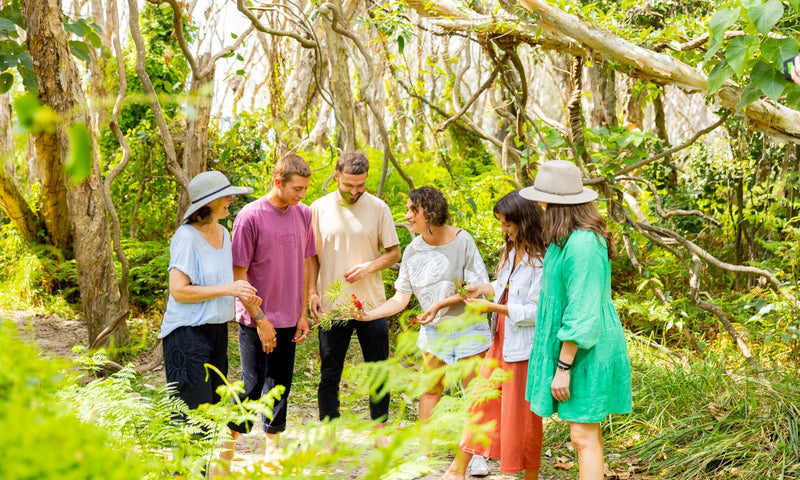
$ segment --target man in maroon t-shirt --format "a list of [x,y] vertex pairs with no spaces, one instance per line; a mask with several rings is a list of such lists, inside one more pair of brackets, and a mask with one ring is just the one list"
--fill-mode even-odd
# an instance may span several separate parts
[[[277,385],[283,385],[286,389],[273,407],[273,419],[263,418],[264,429],[269,439],[268,448],[274,447],[278,434],[286,429],[287,402],[292,382],[296,344],[305,340],[309,332],[307,317],[307,293],[304,284],[304,263],[317,254],[312,225],[312,215],[309,207],[300,203],[307,191],[311,171],[306,161],[295,153],[278,159],[273,170],[273,186],[266,195],[244,207],[236,217],[233,228],[232,248],[234,279],[245,279],[257,289],[257,295],[263,300],[260,306],[237,303],[236,317],[239,324],[239,345],[243,380],[245,385],[244,398],[257,399]],[[242,433],[249,431],[250,424],[231,424],[233,441]]]

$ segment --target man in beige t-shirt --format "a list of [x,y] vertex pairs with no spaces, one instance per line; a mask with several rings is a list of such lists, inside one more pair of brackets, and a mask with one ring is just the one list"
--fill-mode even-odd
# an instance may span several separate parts
[[[399,242],[390,210],[386,203],[365,191],[369,164],[362,152],[345,152],[338,158],[334,179],[338,185],[337,190],[315,201],[311,206],[318,256],[311,259],[309,275],[309,311],[316,321],[325,310],[335,307],[327,303],[324,293],[338,279],[345,287],[346,297],[342,300],[348,307],[350,295],[354,293],[367,309],[381,304],[386,300],[380,271],[398,262],[401,257]],[[328,330],[319,329],[321,376],[318,392],[319,420],[332,419],[340,417],[338,392],[345,358],[353,332],[357,334],[365,361],[370,362],[387,360],[389,352],[387,319],[364,322],[343,318]],[[382,425],[388,417],[389,394],[379,398],[370,397],[370,418]]]

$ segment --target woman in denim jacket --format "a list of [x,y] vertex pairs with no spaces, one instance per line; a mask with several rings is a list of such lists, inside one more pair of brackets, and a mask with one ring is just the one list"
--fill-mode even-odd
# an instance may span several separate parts
[[[500,199],[493,210],[500,223],[505,241],[496,281],[492,284],[474,284],[465,286],[468,293],[465,302],[492,313],[492,344],[483,361],[480,374],[471,393],[468,417],[457,455],[443,477],[447,479],[463,479],[468,465],[473,476],[478,472],[487,475],[489,468],[469,462],[472,456],[479,455],[500,460],[500,470],[505,473],[525,472],[525,479],[537,479],[541,459],[542,439],[542,419],[532,412],[524,397],[529,359],[534,332],[539,294],[541,289],[542,259],[545,247],[542,235],[542,209],[535,203],[522,198],[516,189]],[[482,300],[478,296],[494,294],[493,301]]]

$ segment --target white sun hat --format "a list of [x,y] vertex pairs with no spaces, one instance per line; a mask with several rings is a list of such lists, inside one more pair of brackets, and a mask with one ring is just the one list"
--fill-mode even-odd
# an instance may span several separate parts
[[218,171],[206,171],[198,174],[191,180],[188,186],[188,191],[191,203],[183,218],[185,220],[202,207],[215,200],[227,196],[253,193],[253,189],[249,187],[243,187],[233,186],[224,174]]
[[571,162],[563,160],[554,160],[543,163],[539,168],[533,186],[527,187],[520,190],[520,195],[524,198],[535,201],[557,204],[577,204],[586,203],[594,200],[598,197],[598,193],[583,186],[580,169]]

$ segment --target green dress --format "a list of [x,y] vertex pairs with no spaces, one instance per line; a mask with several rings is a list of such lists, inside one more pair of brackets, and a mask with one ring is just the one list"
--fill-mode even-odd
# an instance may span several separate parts
[[[591,231],[577,230],[572,232],[563,248],[553,244],[548,248],[543,263],[543,281],[538,308],[537,321],[529,365],[526,393],[532,411],[544,418],[556,413],[561,419],[583,423],[598,423],[611,413],[631,413],[631,377],[625,336],[611,297],[610,268],[604,239]],[[579,347],[570,372],[570,398],[565,402],[558,402],[551,396],[551,385],[563,341],[572,341]]]

